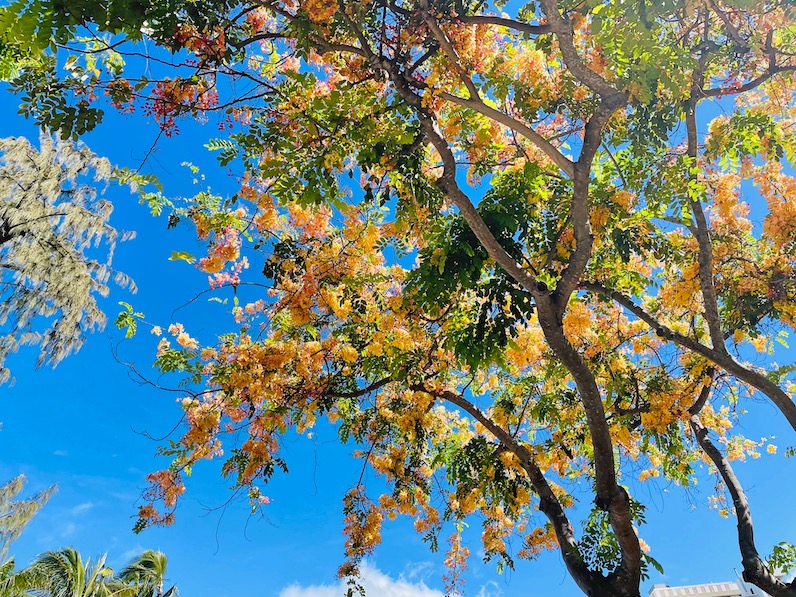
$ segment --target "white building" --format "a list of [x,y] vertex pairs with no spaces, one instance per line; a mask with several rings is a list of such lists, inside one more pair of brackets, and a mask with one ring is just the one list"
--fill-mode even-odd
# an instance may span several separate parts
[[684,597],[688,596],[711,597],[766,597],[767,594],[759,589],[748,584],[739,579],[739,582],[725,582],[673,587],[663,584],[657,584],[652,587],[649,592],[649,597]]

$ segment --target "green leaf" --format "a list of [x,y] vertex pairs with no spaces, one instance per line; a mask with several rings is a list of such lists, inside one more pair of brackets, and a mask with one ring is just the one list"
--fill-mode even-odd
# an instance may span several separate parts
[[193,254],[187,252],[181,251],[173,251],[169,259],[171,261],[177,261],[179,260],[188,262],[190,264],[194,263],[196,260]]
[[117,316],[113,324],[119,329],[125,329],[125,338],[130,338],[135,335],[137,328],[137,320],[140,320],[144,318],[144,314],[141,312],[135,312],[132,306],[128,303],[121,301],[118,304],[124,308]]

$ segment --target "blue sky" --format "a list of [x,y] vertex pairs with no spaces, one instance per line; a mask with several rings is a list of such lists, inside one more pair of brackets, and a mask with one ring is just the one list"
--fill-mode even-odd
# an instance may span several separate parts
[[[188,597],[324,597],[343,594],[334,575],[343,558],[341,497],[359,476],[360,463],[349,456],[353,447],[337,445],[334,429],[321,425],[312,439],[288,438],[285,445],[290,474],[275,477],[268,494],[272,501],[261,515],[251,515],[246,498],[230,499],[229,484],[212,463],[197,466],[172,527],[148,530],[137,536],[131,530],[145,475],[167,464],[154,456],[158,441],[177,424],[181,411],[175,400],[181,396],[138,383],[120,361],[131,361],[150,377],[155,339],[146,335],[126,342],[112,326],[90,338],[82,351],[53,369],[34,370],[35,350],[25,350],[8,361],[17,383],[0,387],[0,481],[24,472],[30,493],[57,482],[60,490],[10,551],[24,564],[43,551],[73,545],[86,557],[108,552],[110,564],[119,567],[144,548],[162,549],[169,557],[170,578]],[[114,288],[104,305],[111,321],[121,300],[130,302],[153,322],[183,321],[202,336],[225,328],[227,307],[201,299],[174,313],[206,287],[206,276],[185,263],[167,260],[173,250],[196,250],[188,228],[167,231],[165,219],[154,219],[127,192],[116,187],[107,190],[116,207],[112,223],[119,229],[138,231],[137,238],[118,247],[114,265],[134,278],[139,289],[135,296]],[[648,524],[641,532],[667,573],[649,580],[675,585],[734,579],[739,562],[734,519],[723,519],[707,508],[713,477],[703,475],[701,485],[686,491],[656,480],[645,483],[637,496],[648,505]],[[796,492],[796,477],[782,453],[794,434],[767,402],[744,401],[751,414],[741,426],[751,439],[775,435],[779,454],[736,466],[751,499],[760,551],[766,554],[778,540],[796,541],[796,518],[787,508]],[[363,569],[370,594],[391,597],[441,596],[442,555],[430,553],[405,518],[386,525],[383,545]],[[569,578],[557,553],[544,554],[535,562],[518,562],[517,569],[497,576],[493,564],[482,564],[478,555],[479,522],[475,519],[466,533],[473,551],[465,594],[480,597],[567,597],[581,594]],[[168,195],[194,194],[183,160],[200,164],[215,192],[230,193],[236,182],[202,147],[205,140],[218,135],[213,117],[204,127],[182,124],[182,135],[160,141],[143,170],[162,177]],[[154,138],[155,126],[141,126],[140,116],[129,119],[109,112],[101,129],[85,138],[90,148],[121,166],[138,167]],[[7,117],[0,126],[0,136],[24,135],[35,140],[38,134],[32,124],[15,116],[17,99],[4,92],[0,104]],[[780,348],[779,362],[794,361],[793,353]]]

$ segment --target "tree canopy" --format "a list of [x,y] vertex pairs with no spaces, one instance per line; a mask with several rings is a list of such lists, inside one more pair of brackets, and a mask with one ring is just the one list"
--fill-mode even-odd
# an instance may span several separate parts
[[[772,572],[795,550],[782,543],[767,562],[755,545],[750,505],[732,462],[777,448],[739,434],[742,402],[757,396],[767,399],[796,431],[794,364],[778,365],[772,351],[796,325],[796,179],[793,175],[796,53],[796,10],[790,2],[743,0],[539,0],[517,5],[456,0],[267,0],[246,2],[70,3],[20,0],[0,13],[4,74],[22,97],[22,111],[64,137],[79,135],[99,123],[106,103],[124,111],[140,110],[166,135],[176,134],[180,120],[218,114],[224,133],[208,146],[240,175],[240,191],[231,199],[200,193],[184,208],[155,191],[143,195],[156,211],[169,210],[171,223],[189,221],[209,250],[197,263],[213,287],[264,289],[256,300],[236,302],[227,334],[202,343],[185,324],[173,323],[158,345],[156,363],[163,372],[187,375],[184,434],[163,449],[175,459],[172,468],[151,474],[150,502],[140,510],[140,525],[169,522],[191,467],[204,458],[224,458],[224,472],[257,503],[263,483],[285,466],[279,440],[289,430],[308,433],[322,416],[331,420],[367,466],[387,480],[391,491],[373,496],[360,478],[345,499],[347,575],[378,545],[383,519],[408,514],[433,547],[446,532],[452,592],[469,550],[462,542],[463,521],[480,513],[484,553],[505,563],[558,547],[569,572],[586,595],[636,596],[653,560],[638,533],[645,511],[637,490],[652,476],[690,486],[706,462],[724,483],[718,509],[736,518],[744,578],[776,597],[796,594]],[[142,36],[175,55],[170,61],[150,55],[145,76],[137,71]],[[574,495],[593,491],[593,510],[581,521],[572,519]],[[117,321],[124,327],[139,319],[131,309]]]
[[26,568],[9,575],[13,570],[13,558],[0,568],[0,574],[7,576],[0,585],[0,596],[9,597],[177,597],[177,587],[172,587],[164,593],[162,589],[165,577],[166,557],[162,552],[147,550],[135,558],[117,575],[106,563],[106,554],[93,560],[85,558],[73,547],[43,552]]

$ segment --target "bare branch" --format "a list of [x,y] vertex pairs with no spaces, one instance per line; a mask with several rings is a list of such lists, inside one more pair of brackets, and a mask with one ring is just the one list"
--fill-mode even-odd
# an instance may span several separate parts
[[551,31],[551,27],[546,24],[540,24],[534,25],[503,17],[494,15],[472,15],[468,16],[463,16],[459,17],[459,21],[470,24],[485,24],[494,25],[510,29],[526,35],[538,35],[547,33]]
[[[700,287],[702,292],[705,317],[714,349],[723,354],[727,354],[718,307],[718,300],[713,279],[713,252],[709,227],[700,199],[689,196],[689,205],[695,220],[694,233],[699,247],[698,258]],[[701,83],[695,78],[692,89],[692,96],[686,108],[687,148],[687,154],[690,159],[688,165],[690,170],[686,179],[696,181],[696,174],[692,173],[697,161],[698,143],[696,120],[696,106]]]
[[471,99],[479,99],[480,95],[478,90],[466,72],[456,51],[445,33],[443,32],[434,18],[428,11],[428,6],[426,2],[422,2],[421,7],[425,14],[425,20],[426,25],[447,56],[452,66],[458,74],[460,79],[467,89]]
[[357,398],[365,395],[377,390],[393,381],[392,377],[385,377],[359,390],[351,392],[327,392],[328,396],[336,398]]

